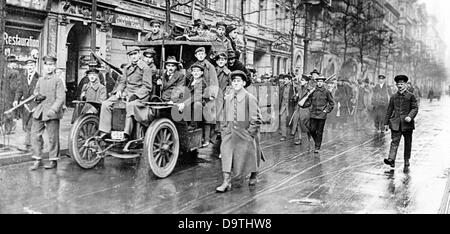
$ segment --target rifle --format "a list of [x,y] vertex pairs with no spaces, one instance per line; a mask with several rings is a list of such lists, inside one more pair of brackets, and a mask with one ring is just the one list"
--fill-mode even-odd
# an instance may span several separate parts
[[122,70],[119,68],[115,66],[109,62],[98,55],[91,49],[90,51],[93,56],[98,60],[106,64],[110,67],[112,68],[112,70],[119,74],[121,76],[123,75]]
[[11,113],[15,110],[26,104],[36,98],[36,96],[35,95],[31,95],[30,97],[23,101],[19,103],[19,104],[12,108],[4,112],[3,114],[7,114]]

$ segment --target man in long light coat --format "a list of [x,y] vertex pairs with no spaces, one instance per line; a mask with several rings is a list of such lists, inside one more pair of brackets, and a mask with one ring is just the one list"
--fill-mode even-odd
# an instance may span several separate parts
[[262,125],[261,115],[257,99],[244,88],[248,78],[244,72],[240,71],[235,71],[230,74],[232,85],[234,91],[225,97],[223,120],[221,123],[221,128],[222,142],[221,146],[222,162],[222,168],[224,180],[221,186],[216,189],[217,192],[224,192],[231,189],[231,172],[234,172],[234,176],[242,177],[250,174],[250,178],[249,185],[256,185],[256,179],[257,171],[259,164],[259,159],[256,139],[261,123]]

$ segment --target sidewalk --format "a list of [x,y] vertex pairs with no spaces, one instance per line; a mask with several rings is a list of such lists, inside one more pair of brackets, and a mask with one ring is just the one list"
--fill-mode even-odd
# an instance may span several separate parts
[[[22,128],[22,120],[16,120],[16,128],[14,132],[10,135],[0,136],[0,166],[30,161],[32,160],[32,152],[27,152],[21,151],[17,148],[22,147],[25,140],[25,133]],[[72,125],[70,123],[72,116],[74,108],[68,108],[65,113],[63,118],[60,124],[60,138],[61,156],[67,155],[68,143],[68,138],[70,131]],[[48,142],[44,132],[44,158],[48,158],[47,149]]]

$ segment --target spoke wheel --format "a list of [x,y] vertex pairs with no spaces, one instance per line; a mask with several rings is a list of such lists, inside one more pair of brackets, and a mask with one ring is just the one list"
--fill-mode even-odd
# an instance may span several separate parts
[[160,178],[164,178],[170,175],[175,167],[176,163],[178,159],[179,151],[179,139],[177,130],[175,126],[169,119],[163,118],[164,119],[159,119],[152,123],[147,130],[144,143],[144,153],[143,155],[145,159],[149,164],[152,171],[156,176]]
[[70,133],[69,138],[69,153],[71,157],[81,168],[86,169],[90,169],[96,166],[100,162],[101,158],[96,155],[95,151],[101,150],[101,148],[95,141],[91,141],[88,146],[84,146],[85,141],[89,138],[94,136],[98,129],[99,124],[99,120],[98,116],[94,115],[86,115],[79,118],[75,121]]

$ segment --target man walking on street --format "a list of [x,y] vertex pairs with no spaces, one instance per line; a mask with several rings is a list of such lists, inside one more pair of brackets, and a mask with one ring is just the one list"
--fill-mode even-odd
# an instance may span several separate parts
[[292,115],[294,111],[295,106],[294,99],[295,94],[293,85],[291,81],[291,77],[287,75],[288,76],[285,76],[283,80],[280,80],[280,95],[279,99],[280,113],[280,125],[281,133],[282,137],[281,137],[280,141],[285,141],[287,137],[287,133],[288,131],[287,126]]
[[388,87],[385,83],[385,81],[386,77],[383,75],[379,75],[378,78],[379,84],[377,84],[374,88],[373,93],[373,97],[372,101],[374,109],[374,121],[376,132],[377,130],[380,134],[383,130],[383,119],[387,109],[387,107],[391,93]]
[[310,133],[314,140],[315,144],[315,149],[314,153],[319,153],[320,148],[321,148],[323,132],[327,115],[329,113],[333,110],[334,106],[333,98],[331,92],[325,89],[324,85],[325,77],[316,77],[316,87],[313,92],[309,96],[302,108],[311,107],[310,112]]
[[405,139],[404,154],[404,170],[407,171],[409,167],[409,161],[411,154],[412,138],[413,130],[415,129],[414,120],[418,112],[418,108],[416,98],[412,93],[408,92],[406,84],[408,80],[408,77],[404,75],[399,75],[394,78],[398,91],[390,99],[384,122],[386,132],[390,126],[392,140],[390,148],[389,157],[384,159],[384,163],[390,165],[393,169],[395,166],[395,161],[397,152],[402,135]]
[[[29,98],[33,94],[36,85],[39,79],[39,75],[36,71],[36,61],[31,59],[26,62],[27,75],[21,77],[20,83],[18,89],[16,90],[15,97],[13,104],[13,106],[17,106],[21,101]],[[29,103],[24,105],[22,116],[22,126],[25,133],[26,133],[24,145],[25,148],[20,148],[21,150],[28,151],[31,147],[31,135],[32,115],[31,111],[33,107]]]
[[32,145],[35,161],[30,170],[37,170],[42,164],[43,137],[42,137],[44,130],[46,130],[49,144],[49,157],[50,163],[45,166],[45,169],[51,169],[56,168],[59,157],[59,148],[60,150],[59,138],[60,120],[63,116],[63,107],[66,95],[64,85],[62,80],[56,72],[56,58],[52,56],[43,56],[44,67],[44,75],[40,77],[36,85],[34,92],[36,99],[39,103],[36,107],[33,113],[32,128],[31,127]]

